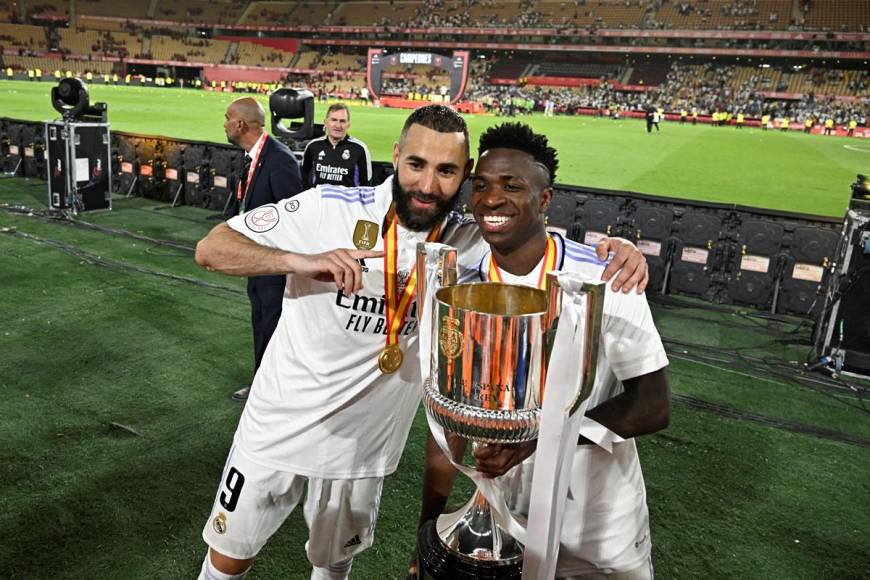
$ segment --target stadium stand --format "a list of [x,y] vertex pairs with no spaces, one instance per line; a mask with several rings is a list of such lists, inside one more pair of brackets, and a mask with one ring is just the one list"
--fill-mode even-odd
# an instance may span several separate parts
[[0,23],[0,47],[22,50],[43,51],[48,48],[47,42],[46,29],[42,27],[33,25],[20,25],[8,23]]
[[74,60],[64,60],[55,58],[26,56],[6,56],[2,57],[3,66],[9,66],[16,70],[39,69],[48,77],[57,69],[64,74],[69,71],[77,75],[83,75],[90,72],[96,75],[112,74],[114,70],[113,62]]
[[[149,2],[121,2],[114,0],[76,0],[77,12],[81,15],[87,15],[110,16],[126,18],[147,18],[148,14]],[[88,27],[95,28],[90,23]]]
[[140,38],[127,32],[114,32],[97,30],[61,28],[57,30],[59,41],[57,46],[63,54],[111,56],[123,58],[140,54],[142,42]]
[[63,0],[38,0],[27,5],[27,18],[58,18],[65,19],[69,17],[69,3]]
[[870,3],[861,1],[849,0],[827,0],[823,1],[801,0],[800,5],[800,10],[803,15],[800,24],[807,29],[849,31],[870,31]]
[[334,4],[325,2],[255,2],[250,4],[239,21],[240,24],[251,25],[284,25],[291,26],[306,25],[313,26],[326,24],[331,16]]
[[331,20],[331,24],[339,26],[391,26],[407,21],[414,16],[419,7],[419,3],[413,2],[375,1],[377,2],[342,2],[336,9]]
[[159,0],[154,16],[156,19],[175,20],[186,20],[196,22],[216,24],[235,24],[239,19],[248,2],[209,0]]
[[212,63],[220,63],[224,61],[230,45],[229,41],[199,38],[192,36],[184,36],[177,38],[156,34],[151,36],[149,53],[152,59],[161,60]]
[[655,20],[662,28],[679,29],[757,30],[786,30],[792,22],[792,0],[677,0],[673,2],[664,3],[654,16]]
[[288,67],[295,54],[251,42],[239,42],[234,56],[230,59],[232,63],[241,65],[258,66]]

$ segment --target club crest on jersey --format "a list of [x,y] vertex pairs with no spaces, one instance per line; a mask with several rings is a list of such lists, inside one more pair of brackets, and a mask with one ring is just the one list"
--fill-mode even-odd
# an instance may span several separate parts
[[353,233],[353,241],[356,248],[360,250],[370,250],[376,245],[379,228],[378,224],[370,221],[362,220],[358,220]]
[[342,156],[342,159],[347,160],[350,158],[350,151],[346,149],[342,152],[341,158]]
[[214,529],[216,533],[221,534],[225,534],[227,530],[227,515],[223,512],[219,512],[215,517],[212,523]]
[[293,212],[297,211],[301,203],[297,200],[290,200],[285,203],[285,210],[289,212]]
[[322,160],[325,156],[325,151],[321,150],[318,154],[318,160]]
[[245,215],[245,223],[249,229],[256,233],[264,233],[274,228],[279,223],[279,213],[277,209],[274,205],[268,205],[256,209]]

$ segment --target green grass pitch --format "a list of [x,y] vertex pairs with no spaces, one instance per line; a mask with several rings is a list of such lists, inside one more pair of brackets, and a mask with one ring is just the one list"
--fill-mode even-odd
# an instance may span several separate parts
[[[828,137],[752,129],[721,128],[663,123],[661,133],[646,134],[642,121],[560,116],[549,118],[537,115],[525,119],[538,131],[545,133],[560,153],[559,183],[644,192],[658,195],[831,216],[842,216],[848,203],[849,187],[857,173],[870,173],[870,140]],[[91,85],[91,102],[102,101],[109,103],[109,121],[115,130],[225,143],[222,127],[225,106],[238,95],[187,90]],[[353,106],[351,133],[367,143],[375,160],[391,160],[393,144],[409,111]],[[0,116],[32,120],[45,120],[57,116],[49,101],[50,82],[1,81],[0,86]],[[473,143],[484,128],[504,120],[490,116],[468,116]],[[318,105],[316,119],[322,119],[325,107]]]
[[[113,211],[80,215],[82,221],[116,229],[100,231],[0,210],[0,578],[35,580],[175,580],[196,578],[206,548],[200,537],[241,410],[229,394],[250,381],[252,343],[244,280],[209,272],[194,265],[191,252],[141,239],[148,236],[192,246],[216,223],[207,210],[115,195]],[[870,577],[870,453],[868,406],[851,392],[801,387],[776,374],[805,360],[811,325],[797,319],[762,317],[744,309],[690,301],[653,303],[653,313],[672,362],[667,370],[675,398],[670,427],[663,432],[637,439],[648,495],[656,577],[665,580],[856,580]],[[662,135],[646,135],[641,122],[532,117],[532,123],[552,136],[562,155],[562,182],[679,195],[676,179],[685,180],[684,196],[701,199],[734,183],[720,201],[836,215],[845,207],[848,185],[865,162],[862,141],[664,124]],[[418,513],[426,422],[418,411],[399,470],[386,479],[374,546],[354,560],[353,580],[403,579]],[[223,107],[233,96],[165,90],[92,87],[95,99],[108,101],[114,129],[220,141]],[[310,574],[303,546],[308,534],[298,508],[259,556],[248,578],[305,580]],[[406,112],[353,108],[354,133],[368,141],[377,159],[386,159]],[[37,119],[53,118],[47,95],[50,84],[0,83],[0,116]],[[768,178],[714,163],[709,150],[728,144],[748,162],[772,152],[746,144],[765,143],[784,160]],[[0,203],[46,209],[46,183],[38,180],[0,179]],[[856,443],[773,428],[782,423],[832,431],[853,438]],[[782,198],[750,193],[761,178],[769,187],[789,181]],[[471,491],[462,477],[450,504],[462,503]],[[473,138],[497,118],[471,117]],[[738,417],[708,412],[690,401],[721,405]],[[577,178],[567,178],[572,161],[577,161]]]

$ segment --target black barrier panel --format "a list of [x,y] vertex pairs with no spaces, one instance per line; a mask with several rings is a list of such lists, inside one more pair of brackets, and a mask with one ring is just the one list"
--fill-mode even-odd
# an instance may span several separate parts
[[827,285],[829,275],[827,271],[835,256],[839,235],[837,231],[816,226],[802,226],[795,228],[790,240],[788,257],[784,268],[777,311],[806,316],[815,316],[819,314],[823,305],[824,289]]
[[136,176],[138,172],[136,150],[137,139],[122,135],[113,134],[113,167],[115,174],[115,178],[113,182],[116,186],[112,189],[117,193],[126,194],[130,193],[133,187]]
[[22,159],[22,172],[25,177],[38,178],[45,178],[45,150],[44,127],[39,125],[29,125],[23,127],[21,131]]
[[241,165],[241,151],[224,148],[214,148],[212,152],[210,163],[210,176],[208,186],[203,195],[203,205],[213,210],[223,211],[227,202],[231,184],[235,182],[235,167]]
[[161,193],[163,178],[162,158],[161,154],[162,148],[162,143],[155,139],[143,138],[138,141],[136,149],[136,156],[138,163],[138,175],[136,194],[145,197],[153,199],[159,199]]
[[164,180],[161,187],[160,198],[164,201],[172,201],[184,182],[184,176],[183,157],[184,145],[177,142],[167,142],[163,149],[163,170]]
[[207,151],[205,146],[201,145],[190,145],[185,148],[183,155],[183,164],[185,171],[185,180],[183,192],[183,197],[185,205],[202,206],[204,201],[204,196],[202,187],[206,187],[210,169],[208,164]]
[[547,212],[547,217],[548,225],[568,231],[571,231],[573,224],[577,205],[577,201],[573,194],[570,192],[555,190]]
[[594,245],[604,236],[616,236],[620,234],[622,200],[618,198],[603,199],[586,196],[576,196],[576,204],[575,219],[570,236],[573,239],[589,245]]
[[[734,243],[729,245],[729,258],[726,268],[729,279],[728,294],[732,302],[751,305],[761,308],[769,308],[772,304],[774,293],[782,272],[786,256],[780,252],[785,231],[782,223],[778,223],[772,218],[746,219],[741,222]],[[735,219],[744,217],[738,214]]]
[[21,164],[23,153],[23,148],[21,142],[21,132],[23,128],[21,124],[14,122],[9,122],[3,137],[3,148],[5,151],[5,157],[3,165],[3,172],[9,174],[22,175],[22,170]]
[[668,263],[671,259],[676,240],[671,236],[674,222],[674,208],[663,204],[659,206],[641,202],[636,205],[631,219],[632,231],[630,238],[645,255],[649,269],[649,278],[648,289],[653,292],[659,292],[663,290],[664,278]]
[[721,257],[724,249],[722,225],[723,217],[714,210],[710,212],[703,212],[695,210],[681,210],[676,214],[679,219],[676,236],[678,240],[674,243],[673,259],[668,289],[672,292],[702,297],[712,300],[719,300],[718,289],[714,281],[714,272],[721,263]]

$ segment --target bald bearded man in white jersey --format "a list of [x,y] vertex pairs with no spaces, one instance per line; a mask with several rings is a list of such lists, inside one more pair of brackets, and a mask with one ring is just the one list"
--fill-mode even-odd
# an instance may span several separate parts
[[[556,573],[557,579],[610,580],[651,580],[653,576],[650,549],[651,545],[645,488],[634,438],[666,428],[670,413],[670,392],[664,369],[668,361],[644,294],[626,294],[606,290],[597,371],[572,468],[573,496],[567,500]],[[583,273],[595,280],[607,266],[593,248],[546,231],[544,217],[553,194],[552,188],[558,163],[555,150],[548,146],[547,139],[520,123],[507,123],[490,129],[481,136],[478,163],[472,181],[472,211],[490,248],[467,281],[491,281],[542,287],[548,271],[556,270]],[[535,450],[536,440],[523,445],[483,445],[474,451],[478,469],[489,477],[506,476],[503,480],[512,509],[527,517],[534,458],[527,459]],[[442,513],[455,478],[455,470],[430,435],[427,444],[427,458],[420,526]],[[451,439],[451,452],[460,457],[465,443],[454,435]],[[412,558],[408,576],[416,574],[416,560]]]
[[[238,276],[288,274],[280,321],[267,349],[239,423],[203,537],[209,547],[199,578],[223,580],[243,578],[257,553],[305,495],[303,510],[310,536],[305,549],[313,568],[312,579],[348,577],[353,556],[372,544],[383,478],[395,471],[420,399],[421,382],[416,358],[415,251],[418,241],[435,240],[460,248],[460,272],[471,273],[487,248],[474,222],[451,213],[461,184],[471,172],[467,126],[461,116],[445,106],[431,105],[416,110],[408,117],[392,157],[397,176],[376,187],[349,188],[320,185],[280,204],[262,206],[214,228],[197,246],[197,264]],[[604,275],[613,279],[625,291],[646,285],[646,263],[633,245],[608,239],[599,249],[602,256],[616,250],[616,257]]]

